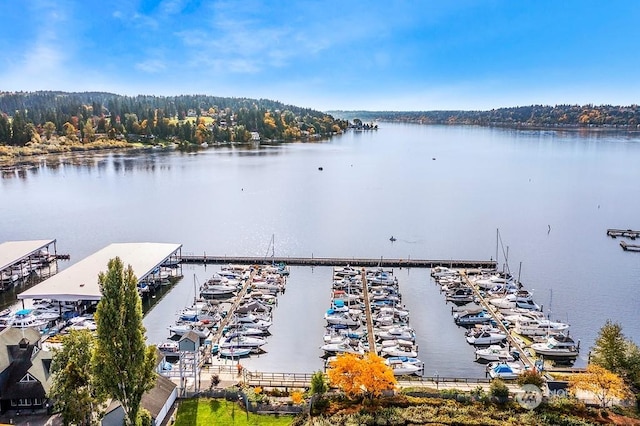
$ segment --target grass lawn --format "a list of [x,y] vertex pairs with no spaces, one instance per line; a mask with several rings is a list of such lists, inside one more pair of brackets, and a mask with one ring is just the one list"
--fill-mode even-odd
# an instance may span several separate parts
[[190,399],[181,401],[178,407],[176,417],[175,426],[186,426],[235,425],[250,426],[257,425],[280,426],[290,425],[293,419],[291,416],[257,415],[250,413],[248,419],[245,411],[243,410],[234,402],[227,401],[223,399],[215,399],[201,398],[199,399]]

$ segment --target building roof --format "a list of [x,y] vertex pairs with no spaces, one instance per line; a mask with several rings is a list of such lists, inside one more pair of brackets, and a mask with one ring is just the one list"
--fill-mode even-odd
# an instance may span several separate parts
[[20,261],[26,258],[30,255],[48,246],[56,241],[54,238],[50,240],[41,240],[19,241],[10,241],[0,244],[0,270],[3,270]]
[[148,410],[153,418],[156,419],[167,402],[177,385],[169,379],[160,375],[156,375],[156,382],[154,387],[142,396],[141,402],[141,406]]
[[181,248],[182,244],[160,243],[114,243],[102,249],[37,285],[19,294],[18,299],[46,298],[61,301],[94,300],[100,300],[102,296],[97,278],[100,272],[106,272],[108,261],[118,256],[125,266],[131,265],[136,277],[140,280],[151,273],[166,260]]
[[4,371],[11,364],[12,360],[9,348],[11,346],[18,345],[20,341],[24,338],[30,341],[37,342],[41,336],[38,330],[31,328],[18,328],[8,327],[1,331],[0,332],[0,372]]
[[0,392],[3,399],[38,398],[43,399],[49,390],[51,385],[50,376],[50,367],[52,356],[52,352],[40,350],[38,344],[40,336],[36,335],[34,340],[24,336],[17,343],[4,346],[11,363],[1,371],[4,378]]

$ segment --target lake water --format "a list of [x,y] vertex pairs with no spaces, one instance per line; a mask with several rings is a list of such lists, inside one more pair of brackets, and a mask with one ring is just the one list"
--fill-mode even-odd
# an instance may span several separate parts
[[[476,127],[429,126],[381,123],[379,131],[348,133],[323,142],[240,148],[212,148],[196,153],[162,152],[71,155],[43,160],[40,165],[2,174],[0,181],[0,241],[57,238],[59,252],[71,254],[71,261],[59,264],[63,268],[113,242],[182,242],[184,254],[240,255],[263,256],[269,253],[269,241],[275,236],[275,254],[285,256],[457,259],[488,259],[496,257],[496,229],[501,230],[500,264],[508,251],[510,271],[521,272],[521,280],[552,317],[570,323],[572,335],[583,343],[578,365],[585,363],[599,329],[607,318],[622,324],[625,335],[640,344],[639,301],[640,253],[623,252],[618,241],[605,236],[606,228],[640,229],[640,139],[626,134],[587,132],[525,131]],[[329,304],[330,268],[293,268],[286,293],[280,298],[265,355],[246,361],[247,366],[273,371],[311,371],[321,368],[322,314]],[[483,368],[473,363],[473,352],[451,319],[450,309],[425,269],[395,270],[420,343],[420,356],[427,364],[425,375],[483,376]],[[148,340],[154,344],[168,337],[167,327],[177,311],[193,298],[194,275],[202,283],[217,267],[184,266],[184,279],[160,300],[145,318]]]

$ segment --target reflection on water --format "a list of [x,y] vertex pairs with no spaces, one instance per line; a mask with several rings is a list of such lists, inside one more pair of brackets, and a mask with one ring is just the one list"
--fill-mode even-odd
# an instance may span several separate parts
[[[18,171],[3,169],[0,184],[0,240],[57,238],[59,247],[76,261],[114,242],[182,242],[184,252],[235,255],[263,256],[274,234],[276,255],[288,256],[449,259],[488,259],[496,256],[496,228],[500,229],[512,271],[522,270],[522,281],[552,318],[570,323],[573,337],[582,341],[583,352],[578,362],[584,362],[604,320],[620,322],[626,335],[640,343],[637,289],[640,273],[638,254],[622,252],[618,241],[606,237],[606,228],[636,228],[640,206],[639,138],[625,133],[514,130],[471,127],[407,125],[383,123],[377,132],[351,132],[321,143],[294,143],[240,147],[221,146],[190,153],[156,150],[61,154],[18,166]],[[292,273],[290,287],[278,308],[268,354],[254,361],[270,369],[282,362],[293,369],[308,370],[318,366],[314,353],[320,345],[322,321],[312,313],[327,306],[330,281],[319,267],[314,271],[303,268]],[[451,318],[449,309],[424,270],[411,270],[398,279],[420,339],[420,352],[427,363],[426,375],[445,367],[453,353],[462,355],[454,367],[465,374],[473,357]],[[168,323],[193,296],[190,272],[145,315],[150,342],[166,339]],[[298,339],[307,342],[303,358],[311,360],[309,365],[290,361],[297,353],[290,345]],[[212,272],[203,268],[192,271],[202,283]]]

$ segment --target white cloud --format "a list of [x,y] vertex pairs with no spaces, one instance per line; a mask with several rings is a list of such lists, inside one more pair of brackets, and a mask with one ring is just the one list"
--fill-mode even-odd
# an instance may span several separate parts
[[156,59],[149,59],[135,64],[135,67],[137,70],[149,73],[157,73],[162,71],[166,69],[166,64],[164,61]]
[[176,14],[180,12],[184,9],[184,5],[185,1],[183,0],[165,0],[160,4],[159,8],[162,14],[167,15],[172,15]]

